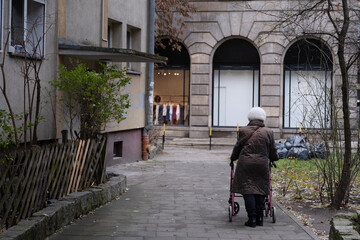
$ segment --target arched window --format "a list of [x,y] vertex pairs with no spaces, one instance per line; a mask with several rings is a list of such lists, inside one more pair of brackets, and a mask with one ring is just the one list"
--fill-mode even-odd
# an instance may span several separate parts
[[332,60],[331,53],[328,47],[324,45],[321,41],[314,39],[303,39],[292,44],[285,55],[284,66],[284,128],[299,128],[300,124],[304,128],[331,128],[331,123],[330,119],[331,113],[331,90],[332,68]]
[[259,55],[256,49],[252,44],[245,40],[239,39],[232,39],[223,43],[216,51],[214,55],[213,64],[214,69],[213,76],[213,110],[212,119],[213,126],[238,126],[236,125],[245,126],[248,122],[247,115],[250,109],[255,106],[259,106],[259,78],[260,60]]
[[154,95],[153,118],[154,125],[161,125],[164,123],[171,125],[189,125],[189,80],[190,58],[187,50],[180,42],[181,50],[172,49],[172,47],[167,39],[162,40],[164,48],[160,45],[155,49],[155,53],[168,58],[167,64],[157,66],[154,72]]

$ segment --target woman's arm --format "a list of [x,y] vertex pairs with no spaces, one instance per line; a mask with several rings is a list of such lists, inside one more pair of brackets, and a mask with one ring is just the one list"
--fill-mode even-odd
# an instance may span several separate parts
[[242,144],[240,142],[240,138],[235,145],[232,152],[231,157],[230,156],[231,161],[235,161],[238,160],[240,153],[242,149]]
[[272,131],[270,138],[270,150],[269,157],[270,161],[277,161],[278,159],[277,151],[275,146],[274,135]]

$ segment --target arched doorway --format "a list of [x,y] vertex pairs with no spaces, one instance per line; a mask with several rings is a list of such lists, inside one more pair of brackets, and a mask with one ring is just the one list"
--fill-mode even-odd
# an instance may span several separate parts
[[161,56],[164,56],[168,58],[167,64],[157,66],[154,72],[154,92],[153,121],[154,125],[160,125],[164,124],[173,125],[189,125],[189,100],[190,58],[187,50],[180,42],[181,50],[172,49],[172,47],[168,39],[164,39],[162,42],[165,47],[159,46],[155,49],[155,53]]
[[328,47],[320,41],[316,39],[301,39],[291,45],[286,53],[284,61],[284,128],[299,128],[300,124],[304,128],[331,128],[331,123],[330,119],[331,113],[331,100],[332,78],[332,56]]
[[214,55],[213,62],[213,80],[212,125],[220,127],[231,127],[239,125],[244,126],[248,123],[247,114],[252,107],[259,106],[259,94],[260,60],[259,55],[255,47],[248,41],[241,39],[232,39],[225,42],[219,46]]

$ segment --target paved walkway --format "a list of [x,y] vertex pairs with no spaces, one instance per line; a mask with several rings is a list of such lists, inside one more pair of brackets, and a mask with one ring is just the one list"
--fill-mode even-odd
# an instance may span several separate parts
[[239,214],[233,218],[233,222],[228,222],[228,194],[230,169],[228,160],[231,150],[230,146],[212,150],[169,146],[163,152],[157,155],[154,159],[149,161],[115,166],[109,170],[123,174],[127,176],[128,191],[118,199],[96,210],[91,214],[75,222],[49,238],[51,240],[81,239],[92,240],[96,239],[127,240],[167,239],[174,240],[186,239],[201,240],[224,239],[274,239],[285,240],[296,239],[300,240],[311,239],[317,239],[309,231],[303,228],[286,213],[277,207],[277,223],[272,223],[270,218],[265,218],[263,227],[250,228],[243,226],[247,218],[242,199],[237,199],[241,206]]

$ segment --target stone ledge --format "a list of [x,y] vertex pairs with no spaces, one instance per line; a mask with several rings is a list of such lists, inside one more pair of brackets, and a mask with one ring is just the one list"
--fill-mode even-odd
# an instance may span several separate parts
[[26,240],[30,239],[35,240],[42,240],[56,232],[59,229],[71,223],[75,219],[108,202],[116,198],[124,193],[126,189],[126,176],[120,175],[111,178],[107,183],[99,185],[82,192],[75,192],[68,195],[60,200],[55,200],[47,207],[33,214],[30,218],[22,220],[16,225],[8,229],[4,232],[0,234],[0,239],[5,240]]
[[357,213],[340,213],[335,215],[331,220],[329,239],[334,240],[360,240],[360,233],[358,232],[360,229],[360,211],[357,211]]

